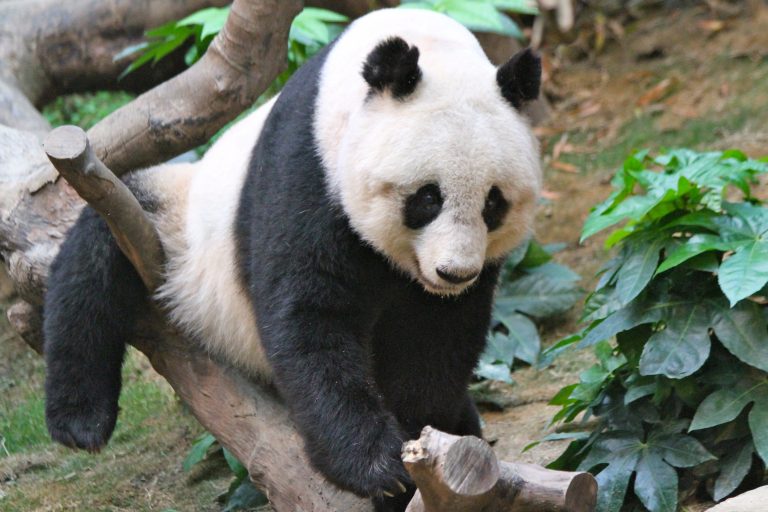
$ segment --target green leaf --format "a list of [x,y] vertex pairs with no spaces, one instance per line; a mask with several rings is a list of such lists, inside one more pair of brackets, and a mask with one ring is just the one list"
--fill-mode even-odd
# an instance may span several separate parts
[[650,435],[649,442],[653,448],[666,462],[675,467],[682,468],[686,468],[695,466],[711,460],[716,460],[716,457],[711,453],[697,440],[689,435],[681,434],[667,434],[658,436]]
[[480,359],[491,364],[497,364],[502,363],[508,365],[512,365],[514,360],[517,349],[517,345],[516,340],[505,335],[499,332],[494,332],[488,336],[485,349]]
[[537,15],[539,14],[539,10],[535,1],[531,0],[491,0],[491,3],[498,9],[514,12],[522,14]]
[[576,273],[567,266],[552,262],[548,262],[536,267],[525,269],[526,273],[533,275],[545,276],[552,279],[569,282],[575,282],[581,279],[580,275]]
[[591,213],[585,222],[580,241],[583,241],[597,233],[624,220],[631,218],[637,219],[641,218],[655,206],[661,202],[662,198],[650,196],[633,196],[618,204],[615,208],[608,212],[599,214],[597,209]]
[[735,356],[745,363],[762,370],[768,372],[768,327],[761,307],[751,301],[741,301],[730,310],[724,302],[712,302],[716,309],[712,324],[715,333],[723,345]]
[[232,491],[222,511],[223,512],[231,512],[247,510],[253,510],[269,503],[268,499],[265,494],[258,490],[248,478],[243,478]]
[[746,442],[737,450],[728,452],[721,461],[721,471],[715,482],[713,495],[714,501],[719,501],[729,496],[741,483],[748,473],[752,465],[753,460],[754,446],[752,442]]
[[527,248],[526,252],[519,266],[525,268],[536,267],[544,264],[550,261],[552,258],[551,254],[544,249],[539,243],[532,239]]
[[768,240],[758,240],[738,249],[735,254],[721,264],[718,275],[718,281],[722,290],[732,305],[760,290],[768,281]]
[[662,460],[659,456],[651,452],[646,452],[639,461],[636,468],[637,473],[634,487],[634,491],[645,507],[652,512],[677,512],[677,495],[678,479],[676,471]]
[[627,405],[643,397],[647,396],[652,395],[657,391],[657,385],[654,381],[653,383],[630,387],[627,391],[624,397],[624,404]]
[[526,316],[519,314],[514,314],[509,316],[505,316],[503,321],[509,332],[509,338],[515,341],[514,357],[532,365],[535,364],[541,351],[541,341],[535,324]]
[[618,512],[624,500],[629,480],[639,461],[643,445],[639,438],[634,433],[619,431],[614,431],[600,436],[591,449],[589,453],[579,466],[579,470],[589,470],[603,463],[608,463],[608,466],[598,473],[596,477],[598,485],[598,512]]
[[216,441],[215,437],[211,434],[206,432],[196,439],[192,446],[190,451],[183,462],[182,467],[184,471],[189,471],[191,467],[204,459],[209,449]]
[[650,281],[655,273],[660,256],[660,251],[663,245],[663,240],[660,235],[650,240],[639,241],[629,247],[631,251],[625,259],[623,264],[618,273],[616,286],[619,300],[624,304],[628,303],[643,291]]
[[500,316],[505,316],[520,312],[539,318],[543,318],[567,311],[580,298],[580,289],[572,282],[564,281],[536,274],[530,274],[515,280],[503,289],[504,294],[496,300],[496,309]]
[[639,368],[641,375],[653,375],[660,374],[677,380],[692,374],[702,366],[709,355],[711,343],[708,334],[709,320],[705,306],[699,305],[694,305],[675,308],[667,322],[666,328],[653,334],[648,340],[644,348],[640,359]]
[[748,417],[748,421],[755,448],[757,452],[765,464],[768,464],[768,397],[763,393],[756,401]]
[[229,14],[230,8],[226,7],[221,8],[211,7],[212,8],[203,9],[194,13],[178,22],[178,25],[182,26],[199,25],[201,28],[199,38],[204,39],[209,36],[218,34],[223,27]]
[[230,451],[223,447],[223,455],[230,469],[234,475],[238,478],[245,478],[248,473],[245,467]]
[[471,30],[475,31],[492,32],[501,33],[507,35],[513,35],[504,32],[500,14],[492,4],[484,2],[474,2],[470,3],[465,0],[444,0],[442,3],[445,13],[461,23]]
[[477,376],[492,380],[496,380],[508,383],[512,383],[513,381],[511,375],[509,366],[505,364],[495,364],[480,360],[474,372]]
[[688,430],[693,431],[708,428],[726,423],[735,419],[748,404],[752,402],[762,393],[768,393],[768,388],[765,380],[749,385],[744,385],[734,388],[726,388],[717,390],[705,398],[699,406]]
[[642,324],[659,322],[667,310],[679,302],[654,302],[640,298],[614,313],[592,328],[588,332],[577,347],[582,348],[592,345],[600,341],[607,340],[619,333],[623,332]]
[[349,17],[345,15],[327,9],[312,7],[305,7],[299,15],[316,19],[328,23],[345,23],[349,21]]
[[718,235],[702,234],[697,234],[688,239],[687,241],[669,254],[659,267],[656,273],[658,274],[677,266],[686,261],[700,254],[711,251],[727,251],[733,249],[733,244],[725,242]]

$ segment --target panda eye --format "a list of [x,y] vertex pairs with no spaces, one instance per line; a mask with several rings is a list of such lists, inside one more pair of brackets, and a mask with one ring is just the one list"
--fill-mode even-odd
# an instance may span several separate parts
[[442,208],[443,201],[439,187],[435,184],[429,184],[421,187],[417,191],[406,198],[404,209],[404,221],[406,226],[411,229],[418,229],[427,225],[438,216]]
[[497,186],[493,186],[490,190],[486,198],[484,208],[482,214],[485,223],[489,231],[492,231],[500,227],[509,207],[509,203],[507,202],[499,188]]

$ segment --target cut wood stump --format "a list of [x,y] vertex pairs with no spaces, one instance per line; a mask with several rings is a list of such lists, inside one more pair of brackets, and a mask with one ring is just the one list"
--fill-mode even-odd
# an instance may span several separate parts
[[485,441],[473,436],[459,437],[426,427],[418,440],[406,442],[402,457],[405,465],[419,489],[405,512],[593,512],[596,505],[597,485],[593,475],[583,472],[566,472],[550,470],[531,464],[499,462],[490,446]]

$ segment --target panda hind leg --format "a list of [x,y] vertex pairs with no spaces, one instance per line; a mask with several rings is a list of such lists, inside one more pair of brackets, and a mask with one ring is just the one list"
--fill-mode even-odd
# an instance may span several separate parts
[[119,249],[104,220],[87,206],[69,233],[51,267],[44,303],[43,322],[44,352],[47,368],[45,385],[46,401],[45,408],[48,430],[53,439],[69,447],[97,451],[107,443],[116,423],[121,382],[121,368],[126,344],[133,332],[133,325],[146,303],[147,292],[134,268]]

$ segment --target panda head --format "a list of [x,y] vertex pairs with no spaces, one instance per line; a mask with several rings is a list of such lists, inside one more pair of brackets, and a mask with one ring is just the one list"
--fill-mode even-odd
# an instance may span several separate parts
[[414,34],[414,44],[401,37],[386,37],[378,41],[360,64],[355,79],[362,83],[362,94],[334,92],[343,95],[330,124],[320,125],[319,146],[329,174],[329,181],[355,231],[399,269],[418,281],[430,294],[457,295],[472,285],[487,262],[501,259],[528,235],[540,186],[539,145],[518,108],[538,96],[541,69],[539,57],[525,49],[497,70],[487,59],[472,35],[462,27],[448,24],[455,34],[440,30],[441,38]]

